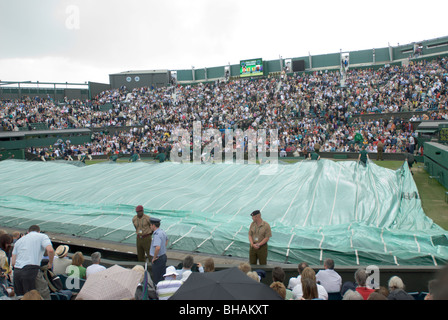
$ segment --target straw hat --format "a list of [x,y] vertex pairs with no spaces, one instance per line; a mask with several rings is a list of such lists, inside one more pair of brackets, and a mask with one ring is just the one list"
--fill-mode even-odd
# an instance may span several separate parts
[[55,252],[56,254],[59,258],[63,258],[63,257],[67,256],[67,255],[69,251],[69,246],[65,245],[62,245],[58,246]]

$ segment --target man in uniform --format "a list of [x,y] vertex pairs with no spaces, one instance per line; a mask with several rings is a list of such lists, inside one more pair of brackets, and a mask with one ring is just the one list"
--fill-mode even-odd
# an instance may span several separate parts
[[383,161],[384,160],[383,158],[384,144],[381,139],[379,139],[377,145],[377,161],[379,160]]
[[312,160],[320,160],[320,155],[315,151],[311,151],[313,152],[309,153],[309,159]]
[[150,250],[150,254],[152,258],[151,262],[152,262],[153,281],[156,285],[159,281],[163,280],[163,276],[166,270],[167,257],[166,254],[168,239],[166,234],[164,230],[160,229],[160,219],[155,218],[151,218],[150,221],[151,230],[153,231],[153,237]]
[[150,252],[152,230],[150,226],[150,217],[144,213],[143,206],[139,205],[135,209],[137,214],[133,217],[132,221],[134,226],[136,230],[137,237],[136,242],[138,261],[145,262],[146,258],[150,259],[149,250]]
[[365,149],[365,146],[362,146],[362,148],[360,152],[358,157],[358,161],[362,163],[364,167],[367,165],[367,161],[369,158],[368,153]]
[[261,265],[266,265],[267,263],[268,247],[267,243],[272,235],[270,225],[266,221],[262,220],[260,210],[256,210],[251,213],[253,222],[251,224],[249,230],[249,240],[250,244],[249,259],[249,264],[257,264],[257,259]]

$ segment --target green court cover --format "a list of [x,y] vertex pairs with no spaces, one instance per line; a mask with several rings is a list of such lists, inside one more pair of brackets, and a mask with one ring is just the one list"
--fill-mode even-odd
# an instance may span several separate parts
[[355,161],[334,161],[323,159],[318,161],[305,160],[292,164],[265,165],[253,164],[192,164],[167,162],[101,163],[90,165],[60,161],[46,162],[10,160],[0,162],[0,226],[24,229],[35,223],[46,231],[123,243],[135,243],[135,230],[131,222],[136,205],[143,205],[147,214],[161,219],[161,228],[167,232],[169,239],[169,249],[246,258],[249,250],[248,231],[251,220],[250,212],[260,209],[263,219],[271,225],[272,237],[269,243],[269,260],[282,263],[295,263],[306,261],[311,264],[321,264],[324,258],[332,257],[337,265],[444,265],[448,259],[448,233],[424,214],[416,185],[406,163],[397,170],[382,168],[371,162],[365,167]]

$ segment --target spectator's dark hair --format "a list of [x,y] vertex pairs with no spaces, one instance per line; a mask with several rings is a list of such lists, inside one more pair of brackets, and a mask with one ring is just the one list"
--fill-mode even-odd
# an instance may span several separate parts
[[275,281],[282,282],[283,284],[285,277],[285,273],[282,267],[277,266],[273,268],[272,273],[273,282],[277,282]]
[[355,273],[355,280],[358,285],[359,286],[363,287],[366,286],[367,274],[365,268],[360,267]]
[[204,263],[204,271],[207,272],[211,272],[215,271],[215,267],[213,258],[207,258]]
[[28,230],[28,232],[40,232],[40,227],[37,225],[31,225]]
[[6,252],[8,251],[10,246],[13,241],[13,239],[11,235],[7,234],[2,234],[0,237],[0,249],[1,249]]
[[318,296],[318,291],[316,282],[311,279],[305,278],[306,279],[301,279],[302,293],[302,297],[307,300],[316,299],[320,296]]
[[327,268],[333,270],[334,268],[334,260],[333,260],[329,258],[327,258],[326,260],[325,258],[324,265],[325,266],[327,266]]
[[192,268],[193,264],[194,264],[194,260],[193,256],[189,255],[185,257],[183,261],[183,267],[186,268]]
[[298,264],[298,273],[301,274],[303,270],[307,267],[309,267],[308,263],[304,262],[302,262]]

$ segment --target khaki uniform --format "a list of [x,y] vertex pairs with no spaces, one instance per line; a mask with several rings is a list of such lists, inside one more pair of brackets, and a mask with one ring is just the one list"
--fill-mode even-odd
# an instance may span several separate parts
[[136,214],[133,218],[132,221],[136,230],[137,235],[136,244],[137,249],[138,261],[145,262],[145,256],[150,259],[149,251],[151,246],[152,232],[150,225],[150,217],[144,213],[141,219]]
[[[259,227],[255,222],[251,223],[249,230],[249,235],[252,239],[254,244],[260,243],[263,239],[268,238],[272,236],[270,225],[266,221],[262,221]],[[258,249],[254,249],[251,245],[249,253],[249,258],[250,264],[257,264],[257,259],[261,265],[266,265],[267,263],[268,247],[267,242]]]

